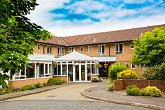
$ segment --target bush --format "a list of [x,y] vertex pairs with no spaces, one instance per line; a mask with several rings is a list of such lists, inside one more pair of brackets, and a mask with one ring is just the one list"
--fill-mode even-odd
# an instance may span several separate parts
[[3,91],[0,91],[0,95],[7,94],[11,93],[12,91],[9,86],[6,86],[6,87],[1,90]]
[[144,79],[151,80],[157,79],[157,76],[159,71],[159,67],[157,66],[153,66],[155,67],[148,67],[144,69],[142,76]]
[[36,89],[36,86],[34,85],[27,85],[23,87],[19,90],[26,91],[24,90],[29,90]]
[[117,73],[123,71],[123,70],[127,70],[126,64],[125,66],[123,63],[116,63],[116,64],[110,67],[109,67],[108,71],[109,75],[109,78],[113,80],[117,79]]
[[138,79],[139,77],[136,73],[135,71],[131,70],[123,70],[123,71],[118,73],[117,76],[118,79]]
[[147,96],[157,97],[161,95],[161,91],[155,86],[147,86],[144,90],[144,94]]
[[137,86],[133,85],[129,85],[126,89],[127,95],[138,96],[140,93],[141,95],[140,90]]
[[114,87],[113,83],[109,83],[108,86],[108,91],[114,91]]
[[51,86],[52,85],[59,85],[63,83],[63,81],[59,78],[50,78],[47,83],[47,85]]
[[35,84],[36,88],[39,88],[44,86],[44,85],[38,82],[38,83]]
[[101,82],[103,80],[100,78],[92,78],[92,80],[90,81],[95,82]]
[[165,80],[165,63],[162,63],[159,68],[159,75],[158,76],[159,80]]

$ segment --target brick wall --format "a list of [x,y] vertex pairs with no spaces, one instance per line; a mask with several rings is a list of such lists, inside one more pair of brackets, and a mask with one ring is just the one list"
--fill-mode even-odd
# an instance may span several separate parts
[[67,76],[53,76],[54,78],[58,78],[64,81],[65,82],[67,82]]
[[125,88],[129,85],[135,85],[140,88],[144,88],[148,86],[157,86],[161,91],[165,92],[165,80],[115,80],[114,83],[114,87],[115,91],[117,91],[127,89]]
[[43,78],[31,79],[21,80],[9,81],[9,86],[10,84],[11,89],[15,89],[20,88],[27,85],[34,84],[38,83],[38,82],[42,84],[46,83],[47,85],[47,82],[50,77],[48,78]]

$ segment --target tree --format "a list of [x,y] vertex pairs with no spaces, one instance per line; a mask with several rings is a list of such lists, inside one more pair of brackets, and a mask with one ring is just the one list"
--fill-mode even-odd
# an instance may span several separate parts
[[150,32],[145,32],[142,37],[143,38],[138,38],[134,41],[133,42],[135,50],[134,55],[132,62],[138,65],[144,66],[144,65],[148,67],[159,65],[164,62],[165,62],[165,27],[160,27],[162,28],[156,28]]
[[40,26],[34,23],[31,23],[29,19],[25,16],[30,13],[31,10],[34,10],[37,5],[36,0],[1,0],[0,7],[0,67],[4,72],[8,72],[10,69],[11,77],[16,72],[20,71],[20,69],[26,65],[28,65],[27,60],[28,62],[28,55],[33,53],[33,51],[35,43],[37,40],[51,38],[51,34]]

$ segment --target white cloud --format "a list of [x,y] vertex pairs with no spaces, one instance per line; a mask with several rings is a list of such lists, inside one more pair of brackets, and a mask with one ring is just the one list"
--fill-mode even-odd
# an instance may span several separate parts
[[73,24],[55,26],[51,28],[49,28],[49,31],[53,32],[54,35],[61,36],[66,36],[75,35],[84,34],[100,32],[109,31],[124,29],[134,28],[137,27],[141,27],[148,26],[152,25],[165,24],[165,15],[161,15],[157,16],[154,16],[146,18],[146,16],[142,16],[138,18],[134,19],[124,20],[107,20],[100,23],[95,23],[91,25],[71,25]]
[[147,2],[151,2],[151,3],[155,1],[153,0],[124,0],[125,3],[129,3],[140,4]]
[[[32,22],[34,22],[40,25],[51,32],[55,35],[60,36],[64,36],[82,34],[99,32],[115,30],[129,28],[145,26],[152,25],[161,24],[165,24],[165,16],[164,12],[162,8],[154,8],[156,4],[143,8],[137,10],[135,9],[123,9],[123,4],[122,4],[117,8],[109,6],[106,5],[98,2],[94,2],[91,0],[81,1],[81,3],[77,2],[74,4],[64,8],[68,8],[73,11],[77,14],[87,14],[91,17],[95,18],[100,19],[100,22],[95,22],[90,19],[81,20],[81,21],[77,20],[73,20],[72,22],[69,20],[53,20],[51,19],[58,18],[65,16],[63,13],[59,14],[52,14],[51,15],[50,10],[56,9],[62,7],[64,7],[64,3],[68,3],[71,1],[69,0],[38,0],[39,5],[40,6],[36,7],[35,11],[28,15]],[[140,16],[133,18],[125,19],[125,20],[120,18],[135,15],[140,13]],[[95,10],[101,10],[101,12],[99,13],[89,13],[89,11]],[[146,14],[153,14],[153,16],[149,16]],[[127,0],[127,2],[131,3],[131,0]]]

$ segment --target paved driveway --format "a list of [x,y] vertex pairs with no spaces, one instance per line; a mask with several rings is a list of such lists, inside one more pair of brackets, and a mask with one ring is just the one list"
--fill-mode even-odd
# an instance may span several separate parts
[[97,86],[100,83],[74,83],[69,85],[68,85],[64,87],[59,88],[52,90],[36,94],[34,94],[26,96],[16,98],[12,99],[9,99],[9,101],[14,100],[90,100],[90,101],[93,99],[86,98],[83,96],[81,94],[82,91],[88,88]]

